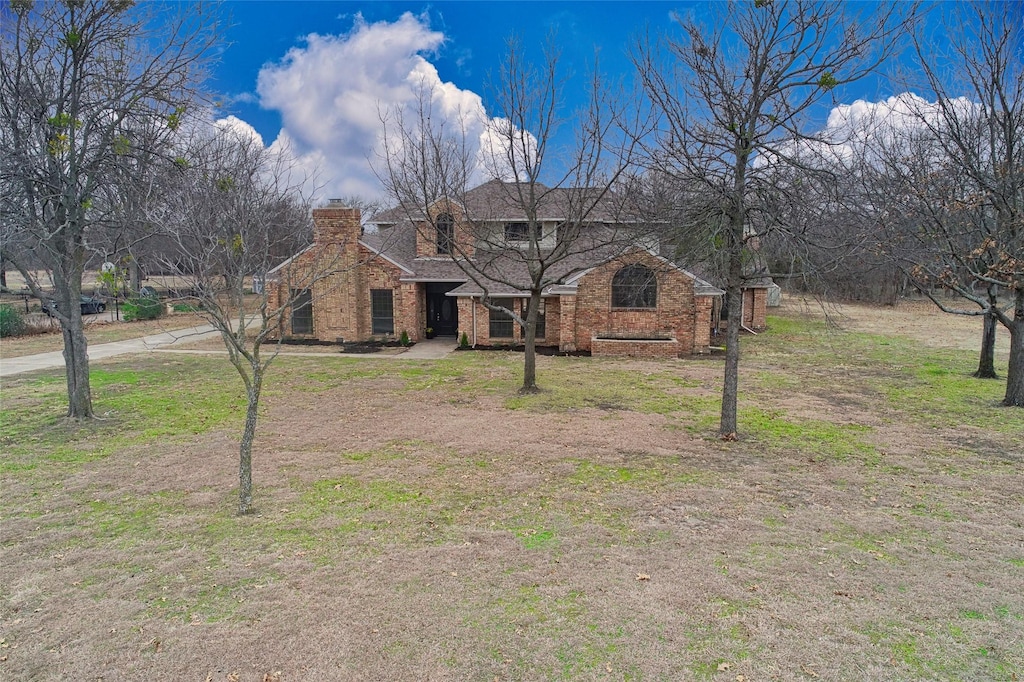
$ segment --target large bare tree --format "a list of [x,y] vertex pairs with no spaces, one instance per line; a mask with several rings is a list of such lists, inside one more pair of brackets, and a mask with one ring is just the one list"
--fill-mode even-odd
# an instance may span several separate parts
[[[925,85],[935,94],[935,101],[908,97],[898,131],[882,137],[891,144],[877,156],[885,161],[884,172],[891,182],[890,201],[897,210],[886,215],[910,217],[911,229],[900,231],[894,254],[922,291],[947,313],[984,316],[983,337],[977,376],[995,378],[994,348],[997,323],[1010,333],[1010,352],[1004,405],[1024,407],[1024,28],[1012,2],[957,3],[945,9],[944,23],[963,27],[949,36],[949,50],[937,54],[921,32],[914,39]],[[954,294],[954,303],[936,292]]]
[[[788,165],[812,171],[800,161],[799,150],[808,148],[812,120],[843,86],[868,74],[890,54],[902,24],[895,5],[879,5],[871,15],[856,16],[857,6],[839,2],[759,0],[715,3],[705,24],[686,16],[679,18],[680,35],[644,41],[635,52],[635,61],[648,94],[661,114],[661,146],[651,152],[652,164],[661,172],[677,175],[690,189],[696,205],[680,215],[689,216],[680,229],[700,233],[721,249],[729,315],[720,428],[722,438],[736,438],[742,295],[749,273],[744,264],[755,256],[756,245],[773,233],[786,233],[791,227],[785,217],[814,209],[813,204],[795,211],[782,210],[787,194],[779,180],[789,176],[779,168]],[[823,196],[818,206],[828,205]]]
[[[56,2],[12,2],[0,22],[0,172],[3,229],[0,245],[4,258],[21,272],[33,294],[53,309],[62,326],[70,419],[93,418],[87,350],[79,303],[83,272],[93,256],[91,245],[105,225],[103,202],[114,184],[122,180],[123,159],[141,152],[143,130],[147,145],[160,145],[175,134],[183,111],[196,102],[205,60],[216,43],[216,15],[193,7],[83,0]],[[52,292],[35,275],[36,268],[44,268],[53,283]]]
[[[524,357],[523,392],[537,391],[535,336],[544,289],[566,280],[599,257],[611,257],[641,243],[642,228],[622,186],[631,165],[636,145],[649,123],[638,104],[601,78],[597,69],[582,83],[571,79],[562,67],[554,40],[550,40],[539,65],[526,60],[521,42],[510,38],[506,56],[490,89],[492,111],[448,114],[438,111],[435,89],[421,88],[414,111],[397,109],[381,112],[385,132],[384,149],[376,170],[397,210],[432,238],[439,218],[454,217],[457,226],[446,248],[467,277],[480,288],[483,304],[493,311],[502,311],[523,327]],[[585,106],[569,115],[564,111],[566,87],[584,88],[588,96]],[[494,301],[512,295],[528,297],[526,311],[507,308]],[[550,219],[558,218],[557,235],[551,231]],[[514,220],[513,235],[501,222]],[[487,191],[473,191],[485,184]]]

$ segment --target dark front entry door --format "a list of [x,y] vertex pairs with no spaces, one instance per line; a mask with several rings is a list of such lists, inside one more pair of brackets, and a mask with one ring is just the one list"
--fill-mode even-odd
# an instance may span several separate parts
[[433,328],[435,335],[442,336],[455,336],[458,331],[458,316],[457,299],[444,295],[449,291],[457,287],[460,283],[427,283],[426,288],[427,318],[427,326]]

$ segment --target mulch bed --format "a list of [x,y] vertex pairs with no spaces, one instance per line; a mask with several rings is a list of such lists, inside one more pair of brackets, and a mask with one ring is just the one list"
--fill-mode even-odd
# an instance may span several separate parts
[[[339,347],[339,352],[353,354],[367,354],[380,352],[386,348],[403,347],[402,343],[398,341],[381,341],[347,342],[327,341],[318,339],[289,337],[281,340],[282,345],[307,346],[324,346]],[[404,347],[411,347],[416,344],[410,342]]]

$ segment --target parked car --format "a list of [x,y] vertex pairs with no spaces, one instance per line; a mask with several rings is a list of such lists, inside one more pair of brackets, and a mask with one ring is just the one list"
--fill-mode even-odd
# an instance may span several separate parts
[[[103,313],[106,308],[105,302],[100,298],[81,295],[80,300],[81,312],[83,315],[88,314],[94,314]],[[43,310],[48,316],[52,317],[56,316],[52,307],[56,303],[51,301],[43,306]]]
[[154,287],[146,285],[140,288],[139,293],[139,297],[142,298],[160,299],[160,295]]

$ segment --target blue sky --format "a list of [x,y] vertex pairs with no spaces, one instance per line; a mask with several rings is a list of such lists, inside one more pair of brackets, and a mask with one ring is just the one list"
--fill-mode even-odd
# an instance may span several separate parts
[[[598,55],[603,73],[630,76],[629,46],[641,33],[673,32],[675,13],[704,13],[707,5],[697,2],[339,2],[228,1],[223,8],[233,20],[212,86],[226,97],[222,114],[236,117],[235,124],[253,126],[267,145],[287,143],[304,168],[318,167],[321,197],[380,194],[367,157],[372,157],[378,104],[399,106],[407,96],[409,74],[424,72],[444,86],[445,98],[462,108],[480,106],[487,112],[488,77],[499,69],[509,35],[518,34],[527,50],[537,57],[546,38],[553,33],[562,47],[562,64],[582,78]],[[899,92],[884,77],[870,79],[841,93],[842,103],[858,99],[877,101]],[[570,95],[584,91],[581,82],[566,89]],[[823,126],[828,110],[818,112]],[[860,4],[855,9],[870,9],[870,5]]]

